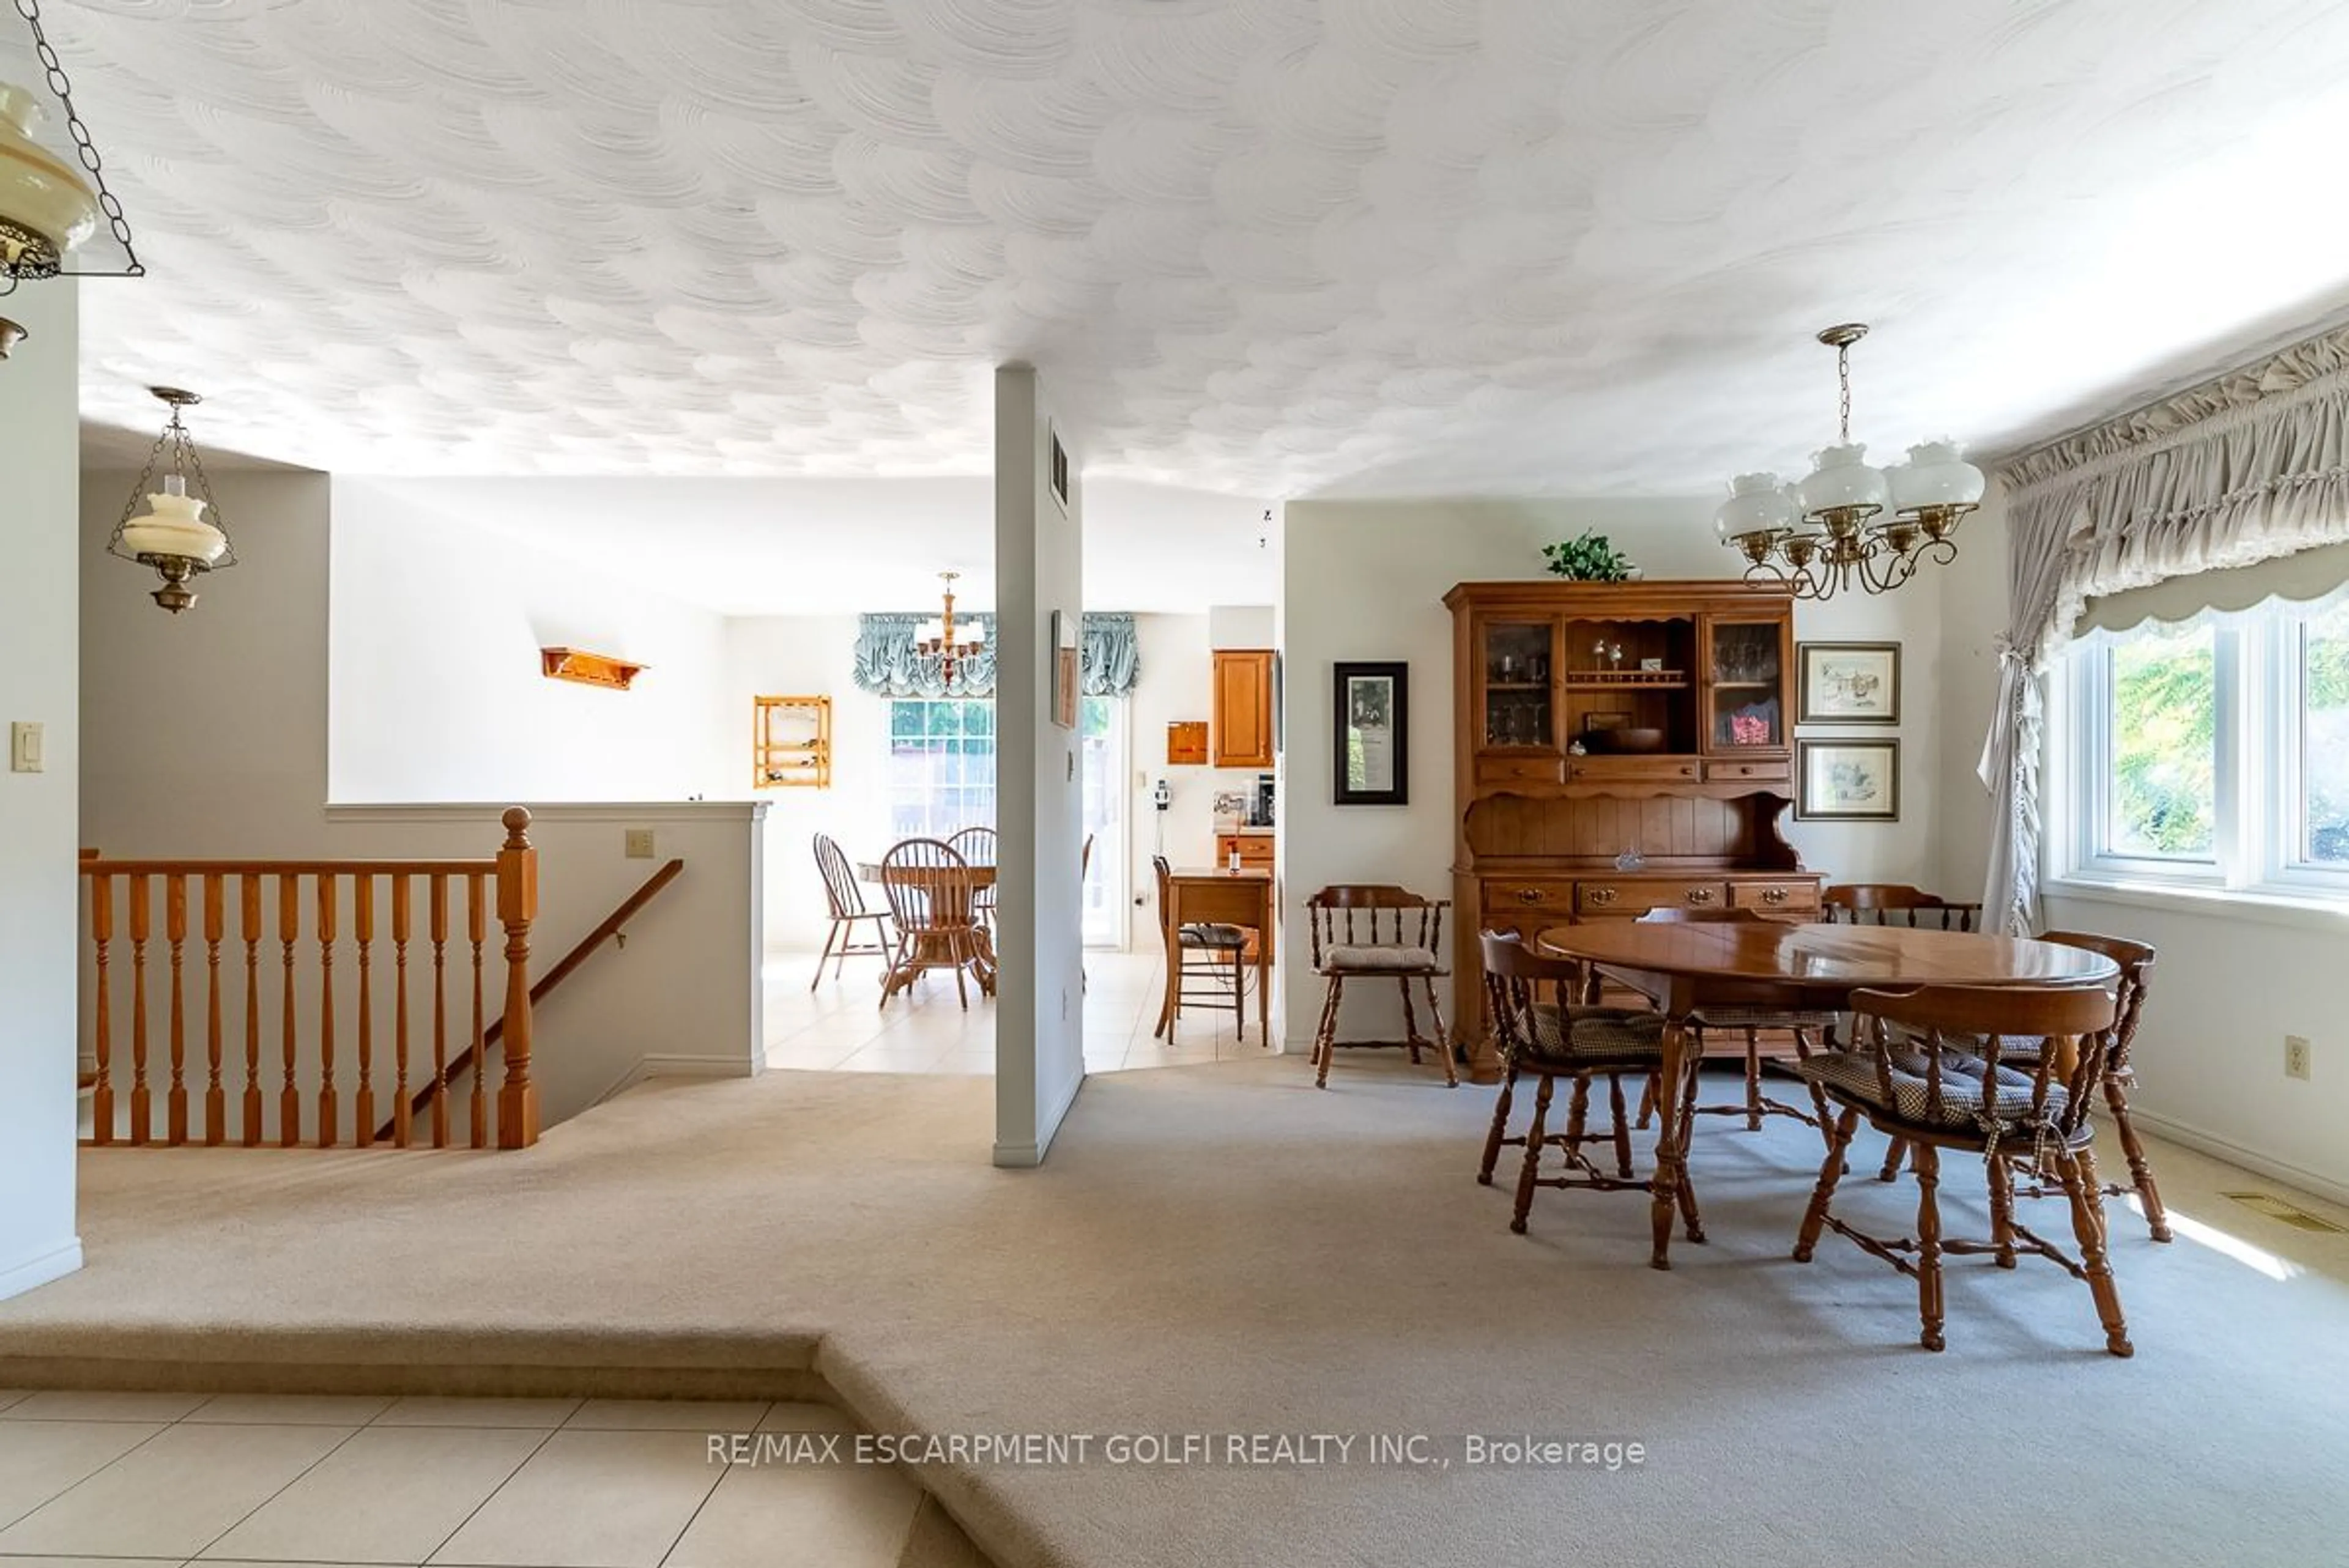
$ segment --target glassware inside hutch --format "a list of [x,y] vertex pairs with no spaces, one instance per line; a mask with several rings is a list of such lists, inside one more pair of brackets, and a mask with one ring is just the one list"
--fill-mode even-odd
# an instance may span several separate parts
[[1783,649],[1776,624],[1718,621],[1712,627],[1711,667],[1707,674],[1712,686],[1713,743],[1717,748],[1753,747],[1782,748],[1786,745],[1780,694],[1783,688]]
[[1551,627],[1547,624],[1492,624],[1485,627],[1485,745],[1493,747],[1547,747],[1552,745],[1551,678]]

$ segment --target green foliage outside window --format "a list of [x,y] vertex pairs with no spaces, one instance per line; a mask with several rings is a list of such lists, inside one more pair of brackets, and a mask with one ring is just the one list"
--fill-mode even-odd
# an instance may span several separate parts
[[2112,649],[2111,849],[2120,854],[2205,859],[2213,853],[2215,810],[2216,665],[2213,634],[2207,627],[2176,635],[2141,634]]

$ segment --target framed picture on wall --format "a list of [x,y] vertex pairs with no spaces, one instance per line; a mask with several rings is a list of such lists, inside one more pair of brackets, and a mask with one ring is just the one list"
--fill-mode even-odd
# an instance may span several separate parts
[[1900,645],[1897,643],[1805,643],[1798,645],[1800,680],[1798,723],[1898,724],[1900,707]]
[[1407,805],[1407,662],[1361,662],[1335,664],[1333,703],[1334,736],[1333,757],[1334,802],[1339,805]]
[[1057,609],[1050,614],[1053,651],[1051,717],[1054,723],[1062,728],[1077,728],[1080,683],[1079,617]]
[[1899,740],[1888,738],[1803,740],[1796,741],[1797,818],[1803,820],[1863,821],[1894,821],[1899,820]]

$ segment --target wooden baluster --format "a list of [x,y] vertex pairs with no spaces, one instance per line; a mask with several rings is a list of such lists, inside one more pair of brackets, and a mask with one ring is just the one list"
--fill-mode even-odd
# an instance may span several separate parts
[[531,817],[527,810],[516,806],[502,814],[507,836],[498,856],[499,914],[506,934],[507,986],[502,1043],[506,1070],[499,1099],[499,1146],[505,1150],[534,1145],[539,1129],[538,1090],[531,1073],[533,1047],[528,938],[536,910],[536,853],[525,835]]
[[226,1129],[225,1100],[222,1078],[223,1027],[220,950],[224,933],[224,876],[212,872],[203,877],[203,913],[208,984],[206,1028],[208,1080],[204,1099],[204,1145],[216,1148],[224,1142]]
[[470,1096],[470,1140],[472,1148],[482,1149],[490,1146],[485,1083],[488,1070],[484,1026],[483,954],[486,934],[486,878],[478,872],[467,874],[468,933],[471,949],[471,1032],[470,1037],[473,1074]]
[[355,1142],[361,1149],[373,1147],[376,1129],[372,1072],[370,945],[373,936],[373,875],[359,872],[353,879],[354,930],[358,962],[357,1039],[358,1082],[355,1104]]
[[151,1100],[147,1071],[148,1039],[145,982],[145,955],[150,921],[149,876],[144,873],[133,873],[129,879],[129,923],[133,947],[133,1016],[132,1028],[133,1068],[130,1141],[135,1145],[146,1145],[151,1139]]
[[262,873],[248,872],[240,876],[240,934],[245,947],[245,1079],[243,1099],[242,1140],[245,1147],[257,1147],[262,1140],[264,1097],[261,1086],[261,1019],[258,975],[259,947],[264,935]]
[[396,965],[395,1097],[393,1118],[393,1138],[396,1148],[406,1149],[409,1146],[412,1133],[412,1110],[409,1088],[409,1039],[408,985],[408,944],[410,934],[410,876],[396,872],[392,879],[392,920]]
[[316,1146],[322,1149],[335,1147],[338,1139],[338,1107],[335,1078],[335,1011],[333,962],[336,935],[336,873],[320,872],[316,883],[316,936],[321,949],[320,1008],[321,1073],[318,1099],[319,1121]]
[[282,872],[278,874],[279,931],[283,952],[282,1031],[283,1082],[280,1093],[280,1147],[297,1147],[300,1136],[300,1099],[296,1083],[297,1056],[295,968],[295,947],[300,934],[299,874]]
[[170,1146],[184,1146],[188,1136],[188,1099],[185,1078],[185,1034],[183,985],[183,951],[187,930],[187,892],[185,873],[171,872],[166,875],[166,934],[170,949],[171,986],[169,1036],[171,1080],[167,1094],[167,1136]]
[[435,1148],[448,1148],[450,1140],[448,1098],[445,947],[448,930],[448,889],[446,873],[430,873],[429,932],[433,953],[434,990],[433,1044],[434,1069],[432,1106],[432,1141]]
[[101,1146],[112,1144],[115,1135],[115,1094],[111,1074],[111,1007],[109,976],[109,944],[112,934],[112,876],[100,872],[91,877],[91,927],[96,954],[95,1035],[95,1083],[93,1107],[93,1141]]

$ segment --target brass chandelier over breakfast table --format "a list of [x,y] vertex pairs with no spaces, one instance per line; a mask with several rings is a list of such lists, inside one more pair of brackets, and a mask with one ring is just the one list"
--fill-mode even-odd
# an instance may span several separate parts
[[[1840,424],[1837,443],[1816,454],[1814,470],[1795,486],[1783,486],[1775,473],[1739,474],[1714,521],[1722,541],[1745,556],[1747,582],[1783,589],[1799,599],[1825,600],[1851,588],[1879,594],[1903,585],[1927,562],[1946,566],[1957,557],[1956,529],[1963,515],[1978,508],[1985,490],[1984,477],[1950,440],[1912,445],[1908,461],[1881,470],[1865,463],[1866,447],[1850,439],[1849,348],[1869,330],[1865,324],[1847,323],[1823,329],[1816,337],[1837,351]],[[1875,521],[1889,507],[1891,519]]]
[[957,665],[974,658],[985,650],[985,629],[982,624],[974,621],[956,622],[954,583],[961,573],[948,570],[938,573],[945,583],[942,615],[924,623],[917,632],[915,645],[916,652],[924,661],[936,665],[941,684],[952,686]]

